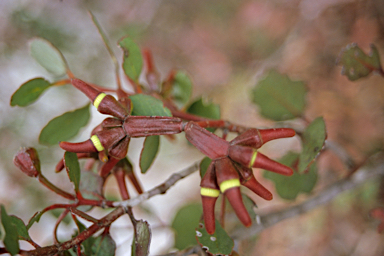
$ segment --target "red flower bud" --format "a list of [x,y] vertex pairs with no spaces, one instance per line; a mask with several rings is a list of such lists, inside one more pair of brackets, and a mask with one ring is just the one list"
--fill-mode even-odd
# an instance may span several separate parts
[[253,176],[247,181],[243,181],[245,182],[241,184],[248,188],[256,194],[266,200],[272,200],[273,198],[273,197],[272,193],[263,186],[256,180],[254,176]]
[[97,150],[92,141],[89,138],[89,140],[83,142],[75,143],[65,142],[61,142],[60,141],[59,146],[66,151],[78,153],[84,153],[97,152]]
[[102,123],[101,122],[101,127],[104,128],[110,129],[113,128],[122,127],[123,123],[123,121],[119,119],[109,117],[109,118],[104,119]]
[[257,149],[267,142],[275,139],[291,137],[295,135],[295,131],[294,130],[289,128],[267,129],[261,130],[253,128],[244,132],[238,136],[230,142],[231,145],[235,145],[248,146]]
[[40,173],[41,169],[40,168],[40,163],[39,158],[37,152],[34,148],[22,148],[22,149],[18,151],[13,160],[15,166],[19,168],[20,170],[26,174],[31,177],[37,177]]
[[213,160],[227,156],[228,153],[229,143],[223,139],[215,135],[193,122],[189,122],[184,128],[187,140],[192,144],[200,151],[207,156]]
[[172,117],[150,116],[129,116],[124,122],[123,126],[128,136],[133,137],[144,137],[148,136],[157,135],[176,134],[182,132],[182,120],[178,118]]

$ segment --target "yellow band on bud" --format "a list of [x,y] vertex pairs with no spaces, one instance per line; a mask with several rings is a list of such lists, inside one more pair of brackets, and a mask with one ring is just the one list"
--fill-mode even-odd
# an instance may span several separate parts
[[254,164],[256,160],[257,156],[258,151],[257,153],[257,151],[253,151],[255,152],[253,153],[249,164],[249,168],[251,168]]
[[234,187],[238,187],[240,186],[240,182],[239,179],[230,179],[225,181],[220,184],[220,189],[223,194],[226,190],[227,190]]
[[216,189],[206,188],[202,187],[200,192],[202,196],[214,197],[218,197],[220,193],[220,191]]
[[98,135],[92,135],[94,136],[90,136],[92,137],[90,138],[92,142],[95,147],[99,152],[104,150],[104,148],[100,141],[100,139],[96,136]]
[[106,95],[105,93],[100,93],[95,99],[93,103],[93,104],[96,108],[97,110],[99,106],[99,105]]

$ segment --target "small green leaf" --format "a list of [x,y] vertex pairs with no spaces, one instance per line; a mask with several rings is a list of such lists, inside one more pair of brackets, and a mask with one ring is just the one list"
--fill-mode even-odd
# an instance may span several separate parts
[[119,43],[119,44],[122,49],[124,53],[123,64],[123,68],[126,75],[131,79],[137,82],[142,70],[143,62],[141,51],[137,44],[131,39],[128,37],[124,37]]
[[219,105],[212,103],[206,102],[201,98],[199,98],[190,105],[187,110],[188,113],[192,114],[211,119],[220,119],[220,109]]
[[151,239],[151,233],[150,228],[148,222],[141,220],[140,220],[135,223],[134,224],[135,231],[134,236],[134,238],[132,242],[132,256],[145,256],[149,254],[149,250]]
[[299,158],[298,172],[301,173],[305,171],[315,159],[319,154],[322,149],[323,149],[326,137],[327,137],[325,123],[323,117],[318,117],[308,126],[303,134],[302,139],[302,151]]
[[285,75],[283,75],[272,69],[263,80],[259,81],[252,91],[252,102],[259,106],[261,114],[265,117],[277,121],[281,121],[291,119],[302,116],[305,106],[306,87],[304,83],[300,81],[292,81]]
[[17,91],[12,95],[10,105],[13,106],[26,106],[36,101],[39,97],[46,89],[50,87],[51,83],[43,78],[35,78],[28,81],[21,85]]
[[186,73],[182,71],[178,71],[175,76],[174,79],[172,87],[172,97],[175,102],[179,107],[183,107],[189,100],[192,94],[192,83],[189,77]]
[[157,135],[153,136],[149,136],[145,138],[143,148],[140,155],[140,168],[142,173],[146,173],[152,164],[156,156],[159,149],[160,141],[160,137]]
[[5,236],[3,240],[4,245],[8,252],[12,255],[16,255],[19,251],[19,241],[18,243],[19,237],[18,230],[12,220],[12,217],[7,214],[4,206],[2,204],[1,206],[1,222],[3,226],[5,232]]
[[378,51],[376,47],[372,44],[370,53],[367,55],[360,49],[356,43],[353,43],[348,45],[342,49],[338,58],[337,62],[342,65],[342,74],[347,76],[349,80],[354,81],[361,78],[368,76],[371,72],[376,71],[382,71],[380,60],[380,56]]
[[67,141],[78,133],[81,128],[87,124],[90,116],[89,107],[89,103],[85,107],[69,112],[64,113],[64,114],[53,119],[44,127],[39,136],[39,141],[41,144],[54,145],[61,141]]
[[114,256],[115,254],[116,248],[116,244],[112,237],[108,234],[103,234],[95,238],[94,242],[91,248],[92,254],[90,255],[95,256]]
[[37,212],[32,216],[27,225],[26,228],[29,230],[32,225],[36,222],[40,222],[39,221],[41,217],[44,213],[45,212],[39,211]]
[[206,230],[203,223],[200,223],[198,229],[196,229],[196,237],[199,243],[205,250],[213,255],[230,255],[232,252],[234,246],[234,242],[229,236],[226,232],[221,226],[219,222],[216,220],[215,225],[216,227],[214,235],[209,235]]
[[200,177],[203,178],[209,166],[212,161],[210,158],[206,157],[201,161],[199,168],[200,166]]
[[138,116],[167,116],[171,117],[172,115],[171,111],[168,108],[164,107],[163,102],[160,100],[148,95],[140,94],[136,94],[129,97],[131,100],[133,107],[131,115]]
[[[305,193],[309,194],[314,187],[317,181],[317,174],[316,165],[312,165],[307,173],[300,174],[296,172],[291,176],[287,177],[273,172],[265,171],[263,174],[264,177],[271,180],[275,183],[275,187],[278,194],[281,198],[289,200],[295,200],[297,196],[301,193]],[[295,169],[299,156],[300,155],[296,153],[290,152],[278,161],[283,164],[291,167]]]
[[47,40],[40,38],[36,38],[31,41],[30,47],[30,51],[33,58],[43,67],[49,72],[58,77],[62,76],[66,74],[67,68],[66,62],[61,52]]
[[75,191],[78,192],[79,191],[80,177],[81,176],[80,171],[80,166],[78,160],[77,154],[72,152],[66,151],[64,155],[64,161],[65,165],[70,181],[73,182],[73,183],[75,187]]
[[182,250],[190,246],[196,245],[197,243],[195,236],[196,236],[195,230],[198,225],[202,215],[202,208],[201,204],[192,203],[184,206],[178,210],[174,218],[171,226],[174,230],[175,234],[175,243],[174,247],[180,250]]
[[[102,191],[104,183],[104,182],[103,178],[91,171],[81,170],[81,177],[79,189],[83,198],[89,199],[98,200],[102,197]],[[90,210],[94,207],[83,205],[85,206],[80,206],[76,209],[78,209],[85,212]]]
[[19,239],[28,240],[30,240],[30,235],[29,237],[28,231],[24,223],[21,219],[16,216],[12,215],[8,216],[10,217],[12,223],[15,227],[18,233],[19,237]]

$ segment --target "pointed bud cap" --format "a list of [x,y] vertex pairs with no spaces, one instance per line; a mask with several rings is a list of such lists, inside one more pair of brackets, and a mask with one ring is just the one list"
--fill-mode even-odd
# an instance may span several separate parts
[[19,168],[20,170],[26,174],[31,177],[37,177],[40,173],[41,172],[40,161],[37,152],[34,148],[23,148],[19,151],[18,151],[13,160],[15,166]]

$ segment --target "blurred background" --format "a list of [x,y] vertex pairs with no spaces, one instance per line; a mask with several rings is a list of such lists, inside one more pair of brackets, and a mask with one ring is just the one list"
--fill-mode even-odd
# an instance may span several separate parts
[[[27,222],[33,213],[51,204],[64,201],[16,169],[11,162],[15,153],[20,147],[32,146],[38,150],[44,173],[52,182],[65,189],[72,189],[65,173],[55,174],[54,167],[64,152],[57,146],[49,147],[38,145],[39,132],[51,119],[68,111],[84,106],[87,102],[86,97],[68,85],[49,90],[35,103],[25,108],[9,106],[11,96],[23,82],[36,77],[53,78],[30,57],[28,43],[31,38],[43,36],[63,52],[74,75],[86,81],[112,88],[116,87],[112,62],[86,10],[92,11],[115,47],[114,51],[120,61],[122,54],[116,42],[127,34],[141,46],[152,50],[155,62],[163,79],[172,68],[184,69],[194,81],[193,97],[201,96],[221,106],[222,118],[245,126],[268,127],[275,123],[262,118],[250,99],[250,91],[269,68],[274,68],[296,80],[304,81],[308,88],[306,118],[310,120],[322,115],[326,122],[329,140],[341,144],[357,162],[383,145],[384,109],[384,78],[374,75],[353,83],[340,74],[341,68],[335,64],[341,48],[355,41],[366,53],[373,42],[384,57],[384,2],[380,0],[217,0],[211,1],[195,0],[87,1],[1,0],[0,8],[0,202],[5,205],[9,214],[15,214]],[[384,204],[382,180],[370,181],[359,189],[344,193],[328,204],[302,215],[282,222],[256,236],[237,244],[239,255],[366,255],[384,255],[384,238],[375,231],[378,223],[369,217],[370,209]],[[199,175],[195,173],[172,188],[164,195],[153,198],[134,210],[137,218],[144,218],[150,223],[153,234],[151,255],[165,254],[174,248],[174,232],[168,227],[178,209],[185,203],[199,202]],[[161,151],[151,170],[145,175],[137,174],[145,189],[150,189],[162,182],[174,172],[182,169],[202,158],[201,154],[187,144],[181,134],[175,142],[162,140]],[[330,152],[324,152],[318,160],[319,180],[314,193],[346,175],[347,170],[341,161]],[[113,226],[112,235],[116,240],[118,255],[129,255],[132,236],[132,227],[127,217],[123,217]],[[31,236],[41,245],[52,245],[52,232],[55,219],[53,215],[47,214],[31,230]],[[274,160],[292,149],[300,150],[300,142],[294,138],[264,146],[262,150]],[[276,199],[266,203],[255,197],[260,210],[264,211],[280,209],[305,200],[309,197],[304,195],[292,202]],[[72,141],[88,140],[91,129],[104,118],[93,110],[91,123]],[[129,157],[137,165],[143,140],[137,139],[130,144]],[[69,223],[60,225],[60,238],[62,242],[70,237],[75,227]],[[111,178],[105,191],[111,197],[119,198],[116,186]],[[273,183],[260,178],[265,185],[273,191]],[[22,244],[23,248],[32,248],[27,244]]]

